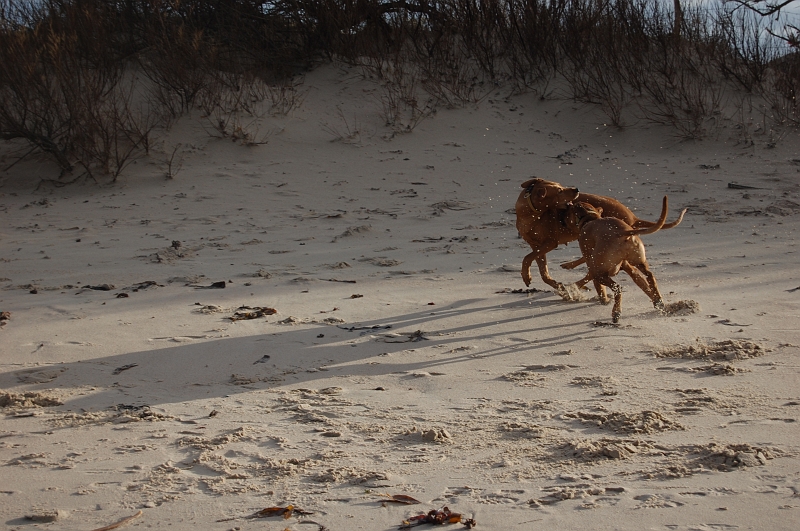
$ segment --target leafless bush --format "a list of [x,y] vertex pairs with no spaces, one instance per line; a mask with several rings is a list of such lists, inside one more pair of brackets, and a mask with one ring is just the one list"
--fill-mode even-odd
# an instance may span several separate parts
[[210,115],[203,116],[211,126],[212,135],[221,138],[228,138],[233,141],[248,146],[253,146],[267,143],[269,134],[261,134],[259,126],[259,116],[247,115],[238,111],[223,113],[220,108],[215,108]]
[[242,123],[242,116],[257,118],[257,112],[256,106],[263,101],[264,95],[260,90],[258,80],[227,72],[216,72],[215,75],[208,74],[208,81],[196,94],[195,103],[202,112],[201,118],[210,124],[212,135],[239,141],[246,142],[251,139]]
[[[708,135],[724,105],[722,94],[732,93],[733,106],[745,101],[744,93],[767,103],[761,114],[779,127],[800,127],[800,68],[798,64],[796,33],[783,33],[757,10],[750,13],[646,0],[443,0],[436,2],[369,0],[226,0],[220,3],[197,0],[42,0],[35,2],[5,0],[0,6],[0,138],[28,144],[28,154],[45,153],[66,173],[77,167],[116,176],[138,155],[148,153],[157,131],[194,108],[200,108],[213,133],[246,144],[259,143],[258,126],[268,114],[286,115],[302,103],[304,95],[296,75],[325,59],[360,65],[381,84],[380,113],[394,131],[409,131],[440,108],[475,104],[502,86],[510,93],[531,90],[543,91],[555,76],[565,80],[572,98],[597,106],[619,127],[630,114],[672,126],[681,137],[698,138]],[[352,141],[360,136],[358,124],[340,111],[340,124],[322,126],[336,138]],[[738,0],[745,7],[764,3]]]
[[289,79],[280,83],[265,85],[267,97],[271,105],[270,110],[271,114],[284,116],[301,106],[307,93],[302,90],[302,79]]
[[777,41],[769,36],[767,21],[750,11],[727,11],[720,6],[713,12],[717,27],[715,47],[711,57],[724,78],[732,80],[747,92],[752,93],[760,90],[768,74],[770,62],[778,57],[781,52]]
[[470,104],[478,103],[488,95],[492,87],[492,82],[484,79],[484,72],[477,63],[464,54],[452,48],[443,47],[437,57],[423,64],[424,74],[422,85],[428,94],[432,96],[437,103],[449,108],[458,108]]
[[354,113],[352,122],[350,122],[341,107],[337,106],[337,115],[344,129],[342,130],[337,126],[324,121],[320,124],[323,130],[332,136],[332,142],[357,143],[360,139],[361,132],[357,117]]
[[721,78],[711,62],[711,57],[705,54],[702,47],[691,47],[684,42],[674,47],[668,39],[664,39],[660,45],[655,46],[643,57],[642,68],[636,72],[636,83],[642,93],[636,101],[640,115],[651,122],[673,126],[681,137],[689,139],[699,139],[705,137],[715,125],[722,108],[724,88]]
[[165,167],[166,165],[165,175],[166,179],[174,179],[182,168],[184,158],[177,154],[182,145],[181,143],[178,143],[169,151],[165,149],[166,153]]
[[671,125],[675,128],[681,137],[689,139],[700,139],[705,137],[716,124],[716,119],[721,109],[722,91],[720,85],[702,75],[687,71],[680,71],[669,77],[658,75],[645,82],[644,87],[646,98],[639,100],[639,110],[646,119],[655,123]]
[[457,28],[461,46],[459,55],[475,61],[480,69],[492,80],[500,78],[504,73],[504,61],[510,41],[510,28],[507,13],[508,2],[498,1],[449,0],[450,8],[450,21]]
[[137,55],[142,72],[152,82],[151,89],[154,98],[175,117],[179,116],[192,108],[201,92],[208,89],[213,80],[210,74],[216,67],[217,48],[203,36],[203,31],[175,18],[168,12],[163,12],[153,18],[146,37],[148,46]]
[[210,72],[209,81],[197,95],[195,104],[202,112],[202,118],[210,123],[214,135],[232,139],[246,145],[266,144],[268,135],[259,135],[259,122],[268,114],[286,115],[302,103],[304,94],[299,91],[300,83],[288,81],[283,83],[271,85],[249,72],[236,73],[224,72]]
[[764,90],[764,96],[769,105],[770,117],[775,123],[795,127],[800,127],[800,54],[796,53],[772,61],[769,83],[771,90]]
[[558,48],[559,20],[565,7],[566,2],[556,2],[509,0],[508,16],[509,20],[507,58],[506,56],[507,67],[513,82],[522,90],[534,88],[550,79],[560,64],[560,55]]
[[422,90],[421,74],[419,66],[405,56],[399,54],[391,59],[374,61],[361,65],[368,66],[368,70],[380,79],[382,91],[378,99],[381,107],[381,115],[386,125],[397,133],[410,132],[423,120],[435,112],[436,108],[436,101]]
[[650,75],[643,67],[642,60],[648,44],[647,20],[660,17],[658,10],[652,11],[647,3],[635,0],[619,0],[615,2],[601,3],[585,0],[571,2],[562,15],[562,29],[559,45],[562,58],[557,69],[568,82],[572,98],[580,101],[599,105],[614,126],[624,126],[623,111],[641,91],[641,77]]
[[64,174],[72,171],[76,165],[82,167],[90,174],[99,170],[116,178],[135,155],[149,149],[152,133],[158,122],[158,116],[143,107],[136,108],[133,103],[135,86],[125,82],[124,63],[116,59],[111,51],[112,36],[101,28],[91,29],[92,24],[104,14],[90,9],[65,9],[56,17],[44,7],[23,12],[27,18],[21,21],[19,12],[13,13],[14,19],[3,18],[0,34],[0,96],[4,104],[0,107],[0,138],[23,140],[55,161]]
[[391,127],[395,133],[405,133],[413,131],[423,120],[436,113],[435,101],[430,98],[421,106],[416,95],[411,97],[403,96],[403,92],[396,84],[386,83],[383,87],[383,92],[379,98],[382,112],[381,114],[387,126]]
[[[137,156],[149,154],[155,132],[196,105],[203,107],[225,134],[247,144],[264,143],[266,136],[258,134],[257,117],[265,98],[270,102],[270,112],[285,114],[303,101],[297,83],[284,82],[279,74],[293,68],[293,62],[303,55],[295,39],[259,38],[259,31],[287,26],[289,22],[260,12],[256,1],[234,0],[235,7],[220,4],[213,10],[205,2],[166,0],[131,0],[115,3],[92,0],[44,0],[38,3],[9,0],[0,5],[0,139],[23,141],[32,147],[24,156],[43,153],[55,161],[64,175],[79,166],[91,175],[98,171],[114,178]],[[272,47],[274,53],[258,53]],[[261,80],[271,76],[271,85]]]

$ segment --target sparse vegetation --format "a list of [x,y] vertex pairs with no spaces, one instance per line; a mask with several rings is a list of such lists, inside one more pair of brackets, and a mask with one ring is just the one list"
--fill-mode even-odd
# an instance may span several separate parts
[[[116,3],[93,0],[4,1],[0,5],[0,138],[18,144],[21,158],[43,153],[59,166],[64,182],[73,179],[76,169],[91,176],[101,173],[116,178],[134,158],[148,154],[155,135],[197,108],[211,134],[249,144],[266,142],[257,132],[260,117],[287,114],[304,100],[296,77],[322,61],[341,61],[355,66],[383,87],[376,108],[392,132],[408,132],[439,109],[477,104],[493,90],[503,86],[507,94],[534,91],[598,106],[620,128],[638,119],[669,125],[679,137],[697,139],[712,133],[722,115],[742,120],[742,128],[757,120],[769,124],[759,129],[779,138],[781,129],[800,127],[800,61],[796,26],[778,23],[758,9],[779,6],[753,0],[738,0],[709,7],[683,6],[649,0],[443,0],[437,3],[381,0],[215,0],[124,0]],[[345,121],[347,132],[329,131],[343,138],[352,137],[356,124]]]

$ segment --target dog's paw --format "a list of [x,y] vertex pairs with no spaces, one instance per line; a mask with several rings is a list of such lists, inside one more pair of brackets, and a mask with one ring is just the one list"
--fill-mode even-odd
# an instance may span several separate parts
[[612,323],[616,324],[619,323],[619,318],[620,320],[621,315],[619,312],[615,312],[613,313],[612,314]]

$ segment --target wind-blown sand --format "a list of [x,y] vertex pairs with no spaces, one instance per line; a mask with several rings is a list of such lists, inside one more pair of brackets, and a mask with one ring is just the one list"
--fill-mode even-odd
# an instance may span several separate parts
[[[36,179],[55,173],[46,163],[20,163],[0,176],[0,311],[12,313],[0,330],[0,521],[11,529],[95,529],[143,511],[127,529],[315,529],[395,529],[410,516],[447,506],[485,529],[796,529],[800,516],[800,462],[798,458],[800,307],[800,141],[790,134],[770,150],[766,133],[745,144],[733,121],[722,120],[712,139],[682,143],[666,128],[639,123],[623,130],[606,127],[597,108],[494,91],[479,106],[440,111],[407,134],[393,134],[380,120],[380,88],[351,70],[328,65],[306,76],[304,104],[287,117],[270,117],[260,125],[269,144],[248,148],[209,136],[193,117],[171,129],[164,152],[177,145],[182,167],[173,180],[164,179],[166,155],[132,165],[115,185],[83,183],[34,191]],[[666,302],[687,307],[663,317],[624,274],[617,276],[624,289],[622,322],[612,327],[609,305],[561,300],[534,274],[533,292],[521,292],[520,262],[530,249],[516,234],[513,206],[523,181],[534,175],[618,198],[646,219],[657,219],[663,194],[670,197],[670,221],[684,207],[690,209],[680,227],[642,237]],[[586,269],[563,271],[557,264],[579,256],[576,242],[549,254],[552,276],[567,283],[580,279]],[[249,518],[264,508],[290,505],[314,514]],[[403,506],[384,496],[403,494],[422,502]]]

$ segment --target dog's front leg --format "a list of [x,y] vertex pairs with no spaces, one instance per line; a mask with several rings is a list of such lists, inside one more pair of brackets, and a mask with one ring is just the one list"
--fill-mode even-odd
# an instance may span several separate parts
[[529,287],[532,280],[530,269],[534,260],[537,262],[541,278],[547,284],[557,290],[563,289],[563,285],[557,282],[550,276],[547,265],[546,254],[555,249],[558,245],[549,245],[535,248],[532,252],[525,256],[522,263],[521,274],[523,281]]
[[531,266],[536,257],[537,253],[536,252],[532,252],[525,256],[522,263],[521,274],[523,281],[526,286],[530,286],[532,279],[530,271]]
[[543,253],[536,260],[537,264],[539,268],[541,279],[547,284],[553,288],[559,291],[565,290],[563,284],[554,280],[549,273],[546,256],[546,252],[552,251],[555,247],[552,248]]

